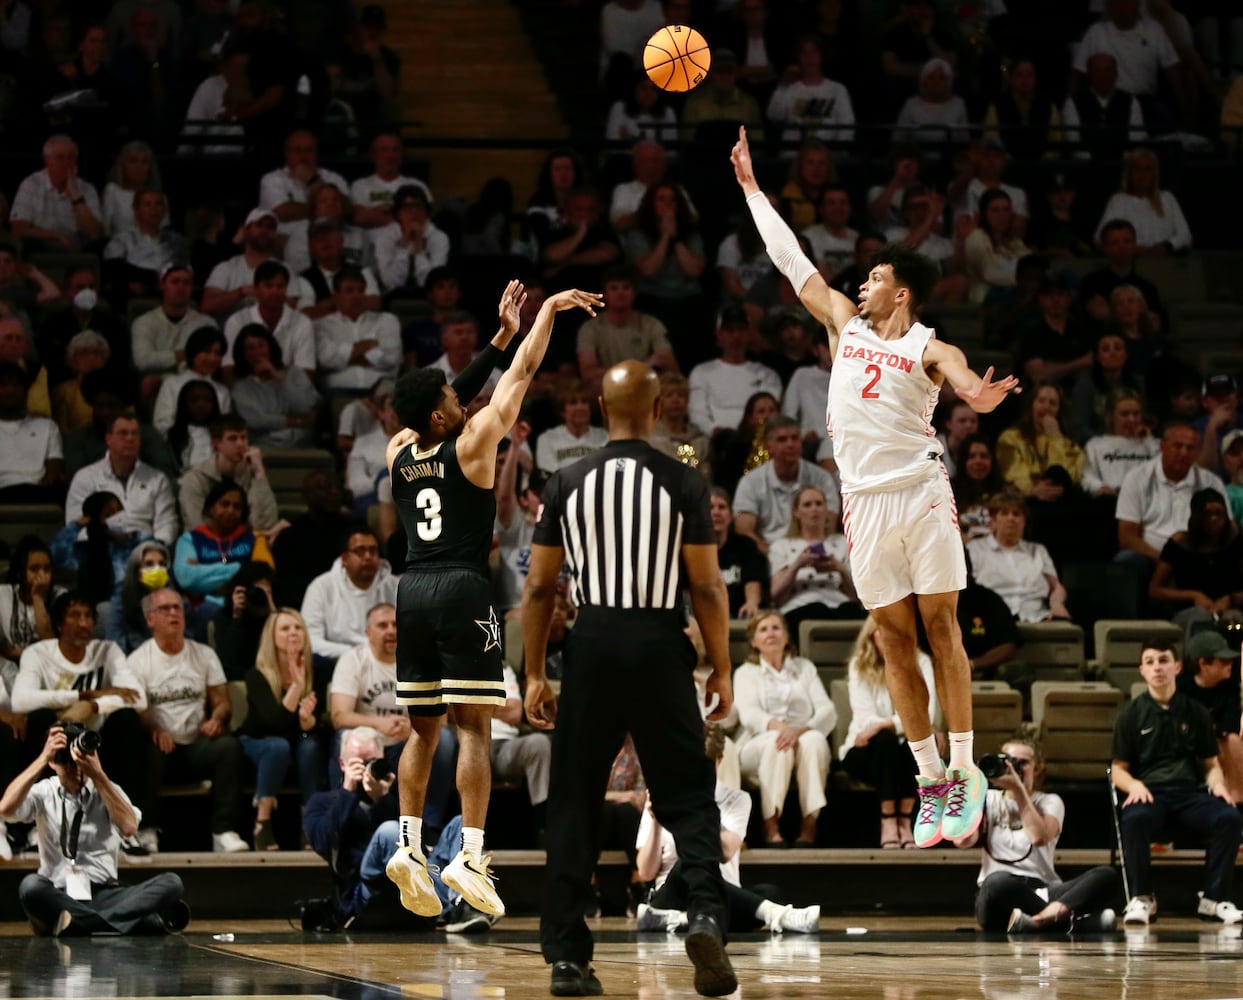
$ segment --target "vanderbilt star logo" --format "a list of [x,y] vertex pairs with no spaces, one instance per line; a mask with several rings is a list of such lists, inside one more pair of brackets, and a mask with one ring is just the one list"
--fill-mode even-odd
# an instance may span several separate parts
[[495,608],[489,607],[489,620],[474,620],[476,624],[483,630],[487,638],[485,643],[484,652],[501,647],[500,632],[500,624],[495,614]]

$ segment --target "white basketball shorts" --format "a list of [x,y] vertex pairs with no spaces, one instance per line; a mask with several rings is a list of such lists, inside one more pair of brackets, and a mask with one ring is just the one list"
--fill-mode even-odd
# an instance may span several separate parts
[[888,606],[910,595],[943,593],[962,590],[966,584],[966,566],[955,501],[943,464],[937,463],[941,471],[915,484],[889,491],[843,494],[843,530],[850,548],[850,565],[859,600],[868,609]]

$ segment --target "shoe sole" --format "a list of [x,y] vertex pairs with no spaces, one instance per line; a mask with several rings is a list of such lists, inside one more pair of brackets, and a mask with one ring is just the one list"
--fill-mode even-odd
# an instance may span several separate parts
[[397,863],[393,859],[386,866],[386,875],[399,889],[401,903],[403,907],[419,916],[430,917],[439,916],[443,910],[442,902],[432,889],[430,897],[426,889],[418,884],[413,871],[408,866]]
[[719,936],[705,931],[693,932],[688,935],[685,946],[687,954],[695,968],[694,987],[700,995],[713,997],[724,996],[734,992],[738,986],[737,978]]
[[505,908],[503,903],[494,892],[491,897],[478,895],[473,884],[457,878],[456,874],[451,867],[444,870],[441,874],[441,878],[445,885],[457,891],[468,904],[479,911],[499,917],[505,916]]
[[592,977],[588,979],[577,978],[572,981],[568,980],[563,980],[559,982],[555,980],[551,983],[549,993],[554,996],[600,996],[604,994],[603,986],[598,979]]

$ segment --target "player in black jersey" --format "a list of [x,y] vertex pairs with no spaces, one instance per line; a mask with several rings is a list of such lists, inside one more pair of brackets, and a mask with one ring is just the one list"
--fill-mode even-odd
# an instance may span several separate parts
[[[491,785],[490,730],[494,710],[505,703],[501,656],[501,624],[493,609],[488,560],[495,519],[494,475],[497,446],[514,425],[525,393],[545,354],[556,312],[578,307],[594,316],[603,299],[597,294],[570,290],[549,296],[488,403],[467,421],[464,405],[440,369],[425,368],[407,374],[397,381],[392,405],[405,428],[391,439],[387,451],[394,501],[408,538],[407,568],[398,589],[397,702],[406,705],[413,726],[399,766],[400,832],[398,849],[387,864],[387,875],[400,887],[403,906],[420,915],[435,916],[442,911],[423,854],[421,819],[432,760],[446,713],[457,728],[459,741],[457,780],[463,819],[462,849],[440,877],[476,909],[496,916],[505,913],[483,853],[484,827]],[[501,315],[516,317],[526,297],[522,284],[511,282],[501,302]]]

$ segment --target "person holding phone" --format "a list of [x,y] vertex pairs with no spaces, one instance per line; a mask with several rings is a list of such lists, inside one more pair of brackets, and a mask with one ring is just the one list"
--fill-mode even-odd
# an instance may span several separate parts
[[793,498],[790,522],[786,536],[772,541],[768,555],[771,571],[771,594],[773,602],[785,617],[792,635],[797,636],[800,623],[805,620],[834,619],[864,619],[867,613],[858,601],[848,563],[848,545],[844,534],[829,531],[832,515],[824,492],[816,486],[805,485],[798,489]]

